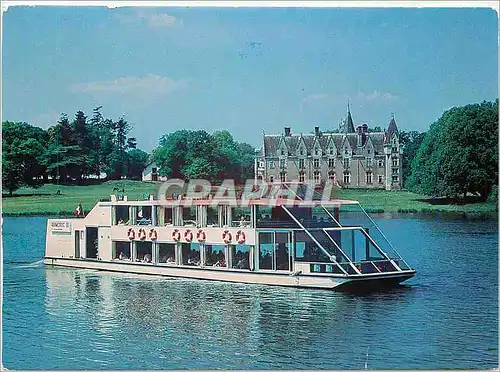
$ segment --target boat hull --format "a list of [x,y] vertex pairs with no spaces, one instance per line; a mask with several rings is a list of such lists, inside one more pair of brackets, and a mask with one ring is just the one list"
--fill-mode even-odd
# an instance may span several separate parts
[[157,275],[174,278],[185,278],[221,281],[237,283],[270,285],[292,287],[325,289],[343,291],[367,291],[396,286],[403,281],[408,279],[415,275],[415,270],[401,272],[370,275],[341,276],[305,274],[295,274],[288,272],[271,271],[267,272],[263,271],[256,272],[246,270],[193,267],[166,265],[158,265],[117,261],[107,261],[87,259],[81,259],[54,257],[46,257],[44,263],[48,265],[87,269],[101,270],[105,271],[153,275]]

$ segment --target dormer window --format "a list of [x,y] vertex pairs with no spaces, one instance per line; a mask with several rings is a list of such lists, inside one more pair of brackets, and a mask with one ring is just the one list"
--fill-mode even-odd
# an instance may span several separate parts
[[371,152],[371,150],[369,149],[367,149],[367,153],[370,154]]
[[304,154],[303,149],[300,150],[300,155],[303,156]]
[[330,149],[330,155],[334,155],[334,150],[332,149]]
[[319,152],[316,148],[315,150],[315,154],[316,156],[319,155]]
[[345,155],[348,155],[348,150],[349,149],[345,148]]
[[284,149],[281,149],[281,155],[284,156],[285,154],[285,153]]

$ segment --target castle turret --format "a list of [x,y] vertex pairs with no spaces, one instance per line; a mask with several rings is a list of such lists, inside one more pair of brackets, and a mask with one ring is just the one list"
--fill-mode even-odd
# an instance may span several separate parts
[[344,132],[345,133],[355,133],[355,130],[352,117],[350,111],[349,102],[348,104],[348,109],[347,118],[347,122],[345,123]]
[[387,140],[390,141],[395,133],[397,134],[395,135],[399,135],[397,125],[394,118],[394,114],[392,112],[391,116],[391,120],[388,127],[387,132]]

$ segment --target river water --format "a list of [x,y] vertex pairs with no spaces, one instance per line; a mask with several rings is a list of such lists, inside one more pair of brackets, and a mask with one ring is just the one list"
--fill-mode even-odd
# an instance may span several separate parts
[[46,218],[3,218],[3,365],[10,369],[336,369],[479,369],[494,368],[498,363],[498,221],[471,221],[396,215],[374,218],[409,264],[417,270],[417,275],[404,286],[387,292],[358,295],[317,290],[295,289],[189,280],[169,280],[165,278],[46,267],[40,262],[44,253]]

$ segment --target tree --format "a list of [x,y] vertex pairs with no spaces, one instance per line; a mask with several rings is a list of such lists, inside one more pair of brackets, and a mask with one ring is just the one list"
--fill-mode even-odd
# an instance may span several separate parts
[[240,171],[239,162],[241,154],[239,150],[238,143],[234,141],[233,136],[226,130],[214,132],[211,136],[213,154],[211,158],[214,164],[214,169],[217,169],[217,173],[215,178],[219,181],[230,178],[234,179],[240,177]]
[[127,151],[136,147],[136,139],[128,137],[127,136],[131,129],[130,125],[123,117],[115,122],[109,123],[111,131],[110,138],[112,141],[112,149],[107,158],[107,163],[106,171],[108,178],[115,179],[122,179],[126,174],[126,167],[128,159]]
[[404,131],[400,131],[400,142],[404,149],[402,157],[402,174],[404,180],[408,179],[411,173],[411,166],[412,162],[416,155],[417,151],[421,145],[425,136],[425,133],[421,133],[417,131],[412,131],[408,132]]
[[412,172],[407,185],[414,191],[436,196],[466,196],[468,192],[477,193],[485,200],[492,191],[494,185],[498,184],[498,98],[495,102],[487,102],[459,107],[455,107],[445,112],[437,122],[433,124],[425,136],[412,164]]
[[148,164],[149,160],[149,156],[146,152],[139,149],[132,149],[128,151],[126,171],[126,175],[127,179],[141,180],[142,176],[142,172]]
[[45,169],[43,162],[43,157],[47,144],[48,137],[46,132],[40,128],[32,126],[26,123],[18,123],[6,121],[2,123],[2,179],[3,185],[11,194],[21,186],[39,187],[43,182],[43,176]]
[[183,178],[182,169],[186,163],[186,158],[188,147],[188,138],[191,132],[186,130],[181,130],[168,134],[164,135],[160,138],[159,145],[153,152],[153,157],[159,168],[159,174],[171,178]]
[[91,173],[92,173],[92,168],[95,168],[93,162],[94,158],[93,153],[93,132],[91,126],[87,121],[87,119],[83,111],[77,111],[77,112],[71,126],[73,131],[73,144],[78,147],[75,155],[78,156],[79,170],[74,176],[80,181]]
[[51,175],[53,179],[63,183],[67,182],[67,178],[74,179],[80,178],[81,174],[81,158],[80,149],[76,144],[73,129],[66,114],[62,112],[60,119],[56,125],[49,127],[47,131],[48,135],[48,144],[43,156],[43,163],[46,167],[47,173]]
[[243,142],[239,144],[239,149],[240,157],[239,155],[241,171],[240,177],[242,181],[249,179],[254,178],[254,174],[255,170],[254,168],[255,156],[255,148],[251,145],[247,143]]
[[182,130],[162,136],[159,147],[153,151],[153,158],[159,166],[161,175],[173,178],[194,179],[199,178],[206,179],[212,182],[220,182],[225,179],[231,179],[240,180],[245,179],[248,175],[253,176],[253,166],[254,150],[252,146],[236,142],[228,131],[217,131],[210,135],[205,131],[192,131]]

